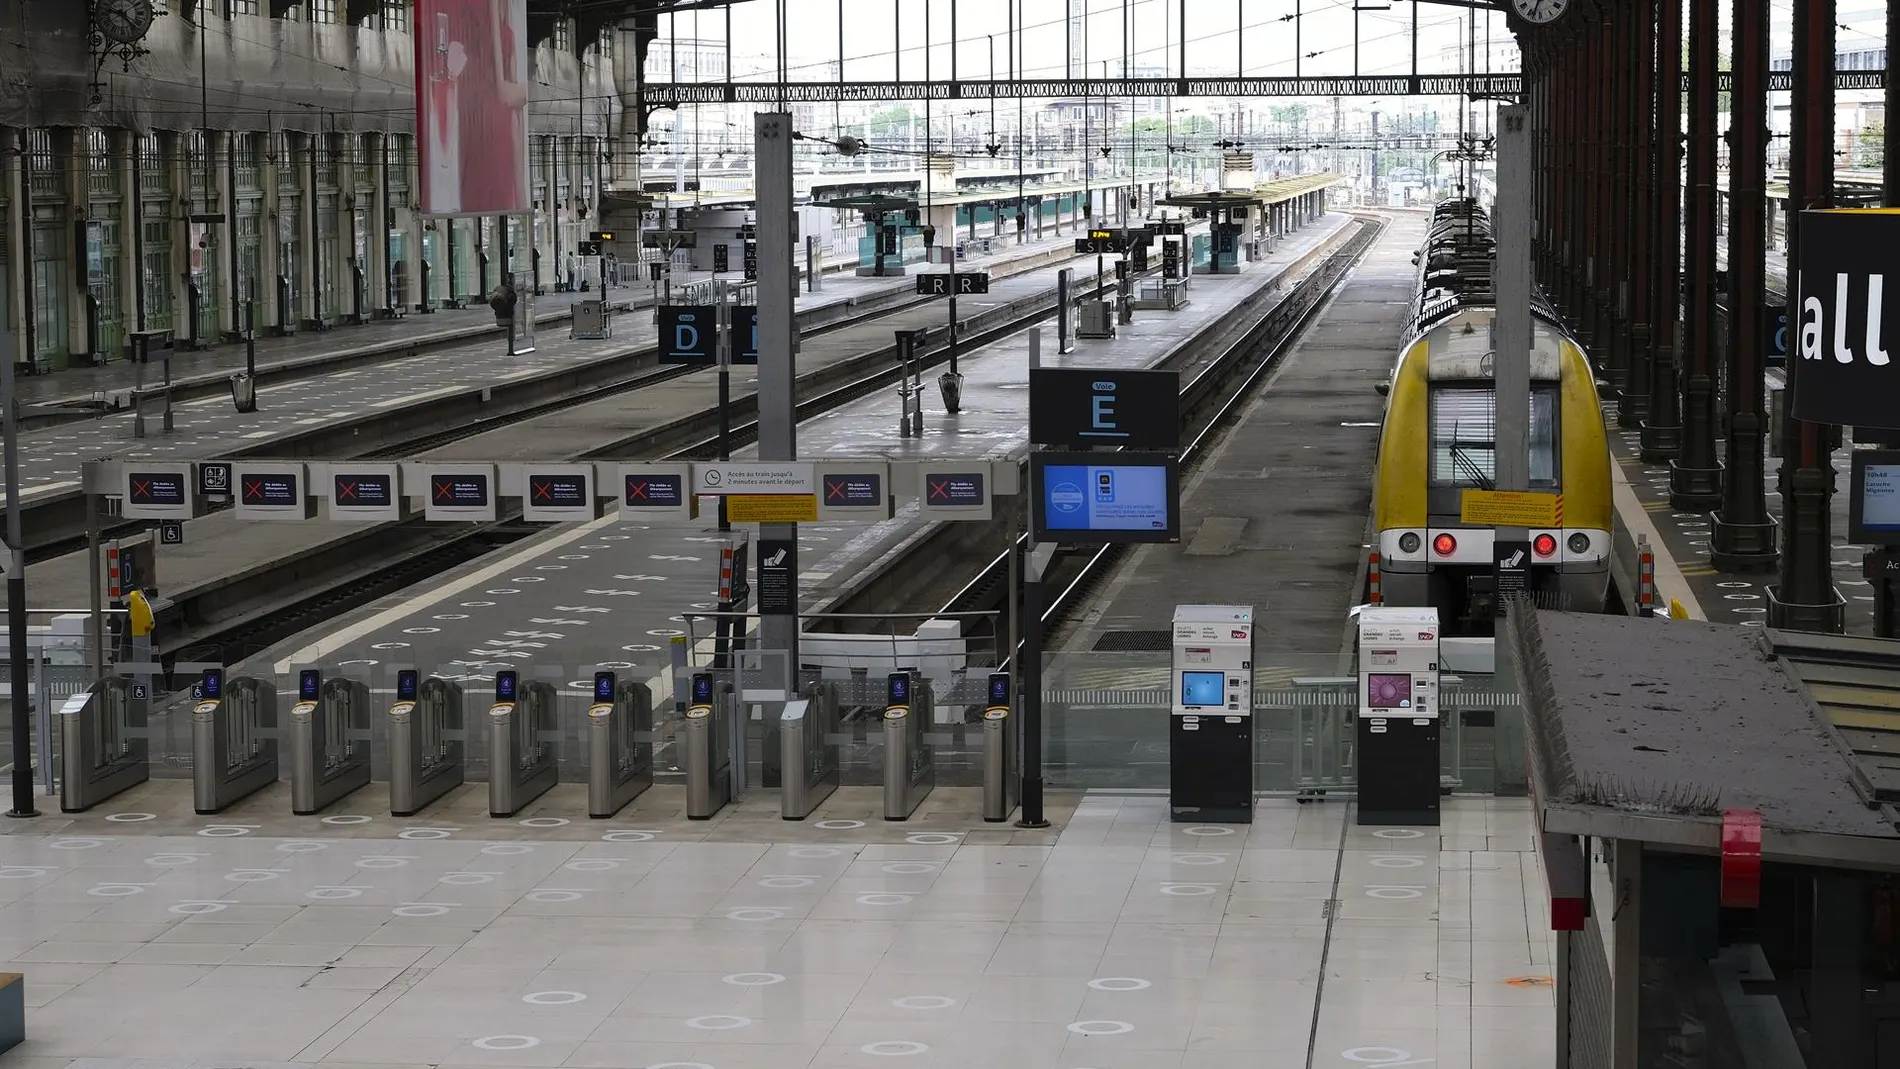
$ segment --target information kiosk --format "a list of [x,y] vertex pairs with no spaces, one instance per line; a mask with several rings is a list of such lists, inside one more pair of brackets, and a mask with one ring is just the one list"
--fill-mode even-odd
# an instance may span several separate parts
[[1252,661],[1255,611],[1253,606],[1181,605],[1174,613],[1172,666],[1172,711],[1170,730],[1170,808],[1173,821],[1251,823],[1254,788]]
[[402,669],[397,672],[396,699],[388,711],[388,739],[390,754],[390,805],[392,816],[409,817],[465,782],[464,696],[459,683],[432,676],[423,681],[415,669]]
[[1364,608],[1359,612],[1357,749],[1358,757],[1358,824],[1363,825],[1406,825],[1435,826],[1440,823],[1439,684],[1439,620],[1436,608]]
[[227,681],[222,667],[204,670],[199,686],[201,699],[194,707],[191,715],[195,812],[211,815],[279,780],[276,691],[273,683],[244,676]]

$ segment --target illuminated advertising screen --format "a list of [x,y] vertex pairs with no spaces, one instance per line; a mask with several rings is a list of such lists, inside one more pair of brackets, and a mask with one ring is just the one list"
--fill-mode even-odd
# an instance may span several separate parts
[[910,688],[911,678],[908,673],[893,673],[888,676],[887,689],[887,703],[894,706],[910,704]]
[[416,0],[414,30],[421,213],[434,216],[516,214],[530,212],[528,105],[532,75],[526,0]]
[[1900,450],[1872,450],[1856,449],[1851,454],[1851,469],[1848,540],[1854,544],[1881,546],[1900,545]]

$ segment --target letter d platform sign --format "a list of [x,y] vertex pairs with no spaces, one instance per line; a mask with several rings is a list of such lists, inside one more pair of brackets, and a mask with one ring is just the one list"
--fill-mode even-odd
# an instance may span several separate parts
[[1789,365],[1794,419],[1819,423],[1900,430],[1900,364],[1893,363],[1893,350],[1900,347],[1900,338],[1885,334],[1886,324],[1900,322],[1900,277],[1893,288],[1886,286],[1885,270],[1894,262],[1891,251],[1900,243],[1900,210],[1813,210],[1800,213],[1797,301],[1792,313]]
[[665,364],[711,364],[716,360],[717,332],[716,308],[710,306],[668,306],[659,308],[659,362]]

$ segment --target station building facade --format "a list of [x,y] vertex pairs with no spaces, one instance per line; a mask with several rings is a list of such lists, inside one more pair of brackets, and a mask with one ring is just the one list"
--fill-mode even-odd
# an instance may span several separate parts
[[13,338],[15,358],[28,370],[46,371],[125,358],[135,331],[169,331],[181,349],[239,339],[250,322],[261,336],[324,329],[481,300],[510,271],[549,291],[566,285],[571,252],[597,221],[603,191],[639,185],[633,151],[616,152],[635,79],[619,72],[618,52],[633,50],[631,33],[530,15],[533,71],[530,128],[532,213],[506,217],[425,220],[418,213],[411,0],[164,0],[145,39],[129,47],[106,46],[90,24],[89,5],[68,0],[0,0],[0,44],[21,58],[16,82],[0,98],[0,332]]

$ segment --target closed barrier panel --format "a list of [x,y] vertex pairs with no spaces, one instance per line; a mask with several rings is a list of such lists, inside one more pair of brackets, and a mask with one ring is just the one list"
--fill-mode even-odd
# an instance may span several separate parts
[[1015,743],[1011,715],[1012,688],[1010,675],[1006,672],[990,673],[988,680],[988,699],[983,715],[981,738],[983,770],[983,817],[986,822],[1005,822],[1018,804],[1020,782],[1016,772]]
[[683,728],[684,763],[687,779],[687,814],[690,819],[708,819],[732,799],[733,775],[731,748],[731,724],[736,708],[736,696],[730,682],[718,680],[710,673],[695,673],[691,681],[691,695]]
[[780,723],[781,769],[781,812],[784,820],[803,820],[838,787],[840,775],[838,751],[832,743],[839,724],[839,703],[835,684],[820,681],[807,685],[804,698],[787,704]]
[[494,701],[489,714],[489,793],[491,817],[510,817],[555,785],[558,779],[557,754],[559,735],[557,691],[545,681],[521,681],[517,672],[505,671],[496,673]]
[[416,670],[400,670],[397,675],[397,699],[388,710],[388,736],[390,752],[390,807],[393,816],[410,816],[464,783],[466,742],[463,691],[458,683],[431,676],[423,681]]
[[62,767],[61,807],[64,812],[81,812],[149,779],[146,685],[125,677],[114,675],[67,699],[59,711]]
[[201,814],[213,814],[279,780],[276,690],[274,683],[249,677],[224,678],[223,669],[207,669],[202,676],[202,699],[194,706],[191,718],[195,810]]
[[323,679],[319,670],[310,669],[299,672],[299,700],[289,713],[289,752],[293,814],[312,815],[371,781],[370,694],[365,682],[346,679]]
[[933,721],[933,701],[929,683],[919,673],[907,672],[891,673],[887,678],[886,708],[884,715],[884,780],[885,820],[908,820],[935,785],[934,752],[926,733]]
[[594,674],[594,702],[589,708],[586,720],[589,817],[610,818],[653,784],[653,717],[651,693],[644,680],[618,681],[615,672],[604,671]]

